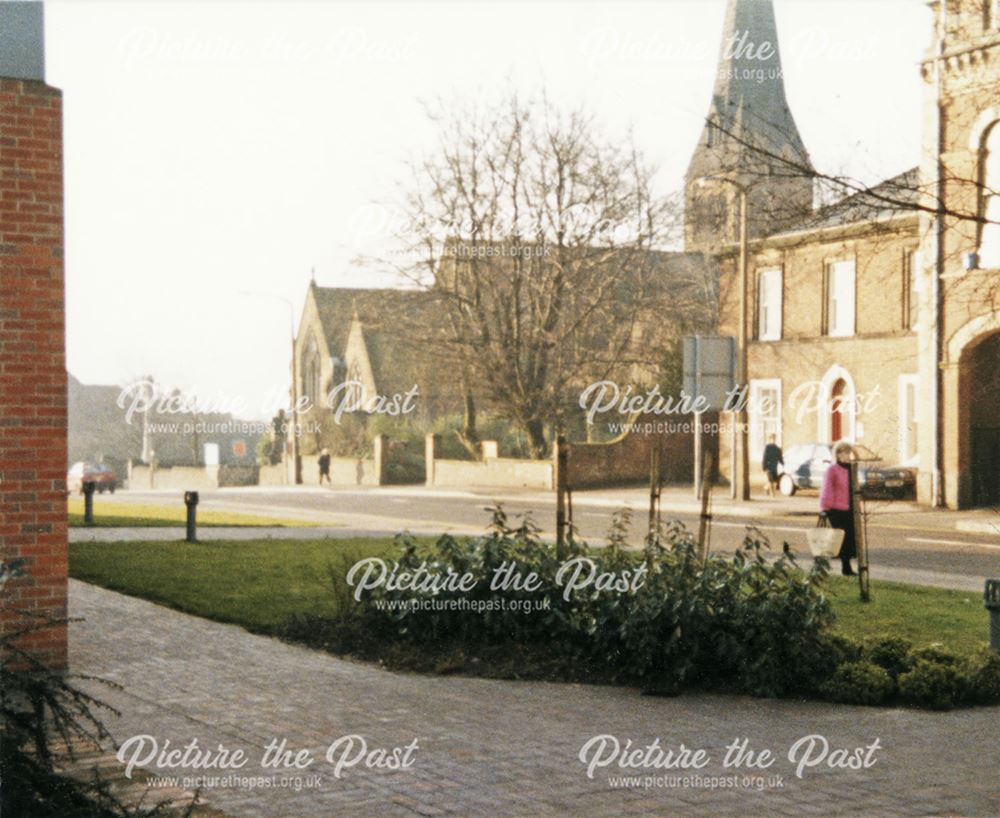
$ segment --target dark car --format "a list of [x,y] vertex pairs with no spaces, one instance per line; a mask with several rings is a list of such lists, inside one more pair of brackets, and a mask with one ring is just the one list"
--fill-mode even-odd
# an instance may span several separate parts
[[[786,496],[792,496],[800,488],[821,490],[827,468],[833,463],[832,447],[826,444],[811,443],[790,447],[784,454],[783,471],[779,478],[779,490]],[[863,495],[867,497],[887,496],[902,498],[915,492],[916,472],[912,468],[885,465],[881,457],[863,445],[851,444],[859,463],[858,474],[859,482]]]
[[67,491],[83,493],[83,483],[88,482],[93,482],[97,491],[101,493],[108,491],[113,494],[118,484],[118,477],[114,470],[108,465],[82,462],[78,462],[72,465],[67,473]]

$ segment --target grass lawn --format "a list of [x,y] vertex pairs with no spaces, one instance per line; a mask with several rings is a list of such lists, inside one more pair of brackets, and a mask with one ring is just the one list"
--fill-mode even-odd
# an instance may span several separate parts
[[[110,543],[74,543],[70,545],[70,573],[73,577],[212,619],[239,624],[256,631],[267,631],[282,624],[291,614],[330,614],[336,604],[331,588],[331,569],[342,575],[355,560],[372,555],[391,555],[396,547],[385,539],[362,539],[226,542],[192,544],[152,542]],[[903,636],[918,645],[937,641],[959,651],[988,641],[988,618],[979,594],[872,581],[872,603],[859,603],[856,580],[831,575],[827,589],[837,615],[836,631],[852,638],[887,635]]]
[[[186,520],[186,509],[181,501],[172,506],[108,501],[99,495],[94,499],[94,527],[184,527]],[[265,526],[288,527],[316,527],[318,523],[294,519],[267,517],[248,514],[199,509],[197,516],[198,525],[213,527],[258,527]],[[82,497],[73,496],[68,499],[69,527],[86,527],[84,521],[84,501]]]
[[231,541],[191,544],[182,542],[70,543],[70,573],[73,577],[211,619],[239,624],[253,631],[268,631],[284,622],[293,614],[331,614],[336,604],[331,589],[330,567],[338,567],[342,573],[356,559],[392,551],[391,542],[367,538],[358,539]]
[[834,631],[848,637],[861,638],[871,635],[892,635],[907,639],[918,645],[937,641],[955,650],[974,647],[989,642],[989,619],[981,593],[956,591],[876,581],[872,582],[872,602],[860,603],[857,579],[831,575],[828,584],[828,591],[837,615]]

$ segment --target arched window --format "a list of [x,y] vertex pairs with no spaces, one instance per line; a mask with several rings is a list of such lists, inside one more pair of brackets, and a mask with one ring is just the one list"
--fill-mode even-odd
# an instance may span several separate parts
[[322,396],[320,390],[321,366],[319,351],[315,338],[311,337],[307,346],[304,358],[303,375],[303,386],[305,394],[313,405],[322,402]]
[[980,161],[981,191],[980,212],[985,221],[981,228],[979,253],[980,266],[984,268],[1000,268],[1000,124],[994,123],[985,134],[982,145]]

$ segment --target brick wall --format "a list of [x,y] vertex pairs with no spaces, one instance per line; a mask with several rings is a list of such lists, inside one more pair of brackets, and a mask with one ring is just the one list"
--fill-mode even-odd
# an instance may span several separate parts
[[[65,617],[67,588],[67,533],[65,487],[67,460],[67,387],[64,322],[62,123],[61,93],[40,82],[0,78],[0,560],[7,562],[23,557],[25,575],[6,582],[0,626],[7,633],[31,620],[42,623]],[[56,668],[66,665],[67,646],[65,624],[32,630],[21,642],[42,661]]]

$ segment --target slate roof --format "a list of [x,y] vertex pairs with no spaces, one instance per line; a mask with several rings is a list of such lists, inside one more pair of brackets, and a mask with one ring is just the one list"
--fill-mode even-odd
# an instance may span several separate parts
[[818,210],[792,227],[772,235],[779,236],[815,230],[819,230],[868,222],[879,222],[906,213],[914,213],[921,197],[919,168],[913,168],[898,175]]

